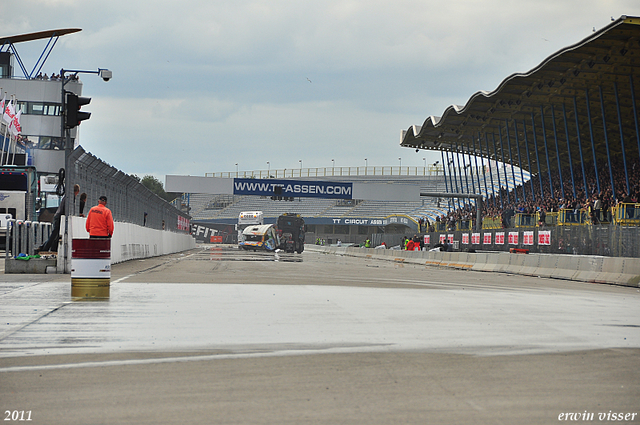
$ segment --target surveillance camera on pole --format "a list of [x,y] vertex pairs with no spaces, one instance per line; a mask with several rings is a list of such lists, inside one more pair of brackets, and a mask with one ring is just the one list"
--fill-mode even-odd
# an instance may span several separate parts
[[98,73],[99,73],[100,78],[101,78],[106,82],[108,82],[112,77],[112,71],[111,71],[107,69],[99,69]]

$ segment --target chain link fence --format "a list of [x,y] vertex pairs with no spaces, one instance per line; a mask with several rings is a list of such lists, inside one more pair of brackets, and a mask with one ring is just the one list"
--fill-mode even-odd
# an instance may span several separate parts
[[[91,207],[96,205],[100,196],[105,195],[108,199],[108,207],[112,212],[114,221],[131,223],[155,229],[189,233],[189,216],[151,191],[141,184],[134,178],[120,171],[87,152],[82,147],[78,147],[71,153],[70,158],[71,169],[67,171],[65,178],[66,193],[72,194],[74,184],[80,185],[80,194],[87,193],[86,204],[83,212],[86,215]],[[79,199],[75,199],[72,215],[79,215]]]

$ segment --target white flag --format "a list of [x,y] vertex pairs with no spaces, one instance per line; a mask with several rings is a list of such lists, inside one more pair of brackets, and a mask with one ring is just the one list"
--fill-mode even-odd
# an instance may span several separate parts
[[10,130],[13,135],[16,136],[21,133],[22,129],[21,128],[20,122],[21,110],[19,110],[15,115],[12,122],[10,126]]
[[12,101],[11,99],[3,115],[3,120],[9,125],[11,125],[15,116],[15,112]]

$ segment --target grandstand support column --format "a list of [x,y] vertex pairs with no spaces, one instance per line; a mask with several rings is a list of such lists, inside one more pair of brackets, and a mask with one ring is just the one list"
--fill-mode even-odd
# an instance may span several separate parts
[[543,139],[545,144],[545,154],[547,162],[549,182],[550,188],[550,197],[554,197],[553,179],[552,179],[550,163],[549,155],[548,150],[548,145],[546,131],[546,127],[544,117],[544,110],[542,105],[541,108],[541,123],[543,135]]
[[518,135],[517,124],[517,120],[514,119],[514,130],[517,152],[519,165],[521,177],[522,192],[523,196],[523,201],[526,202],[527,200],[526,198],[524,173],[523,168],[521,157],[520,147],[520,143]]
[[632,108],[633,112],[636,136],[638,147],[638,154],[640,158],[640,131],[638,119],[638,112],[637,110],[634,89],[634,85],[632,75],[629,75],[629,80],[631,95]]
[[[464,193],[464,190],[462,190],[462,174],[460,171],[460,156],[456,148],[456,152],[451,151],[451,157],[453,160],[453,172],[454,177],[457,176],[456,185],[456,191],[459,193]],[[458,208],[464,208],[464,198],[462,201],[462,205],[460,205],[460,198],[458,198]],[[457,185],[459,181],[460,185]]]
[[587,109],[587,114],[590,134],[590,138],[592,150],[593,159],[595,175],[597,187],[597,192],[601,193],[599,177],[596,157],[595,146],[595,142],[594,138],[592,120],[591,115],[589,94],[588,87],[585,91],[585,97]]
[[586,180],[586,175],[584,163],[584,159],[583,155],[581,137],[580,133],[579,120],[576,97],[574,95],[573,100],[574,111],[576,126],[576,131],[578,146],[579,148],[580,160],[582,171],[584,189],[585,197],[589,198],[591,194],[589,192]]
[[[450,163],[453,163],[452,172],[453,176],[453,180],[455,184],[454,189],[455,187],[455,193],[459,193],[460,191],[458,185],[456,169],[455,157],[452,151],[451,152],[451,158]],[[457,207],[460,208],[460,204],[459,199],[456,199],[457,201]],[[456,202],[454,202],[454,207],[456,203]]]
[[[441,155],[443,167],[443,175],[445,183],[445,190],[448,194],[449,190],[447,182],[447,177],[446,168],[445,164],[446,164],[444,157],[444,151],[441,150]],[[449,207],[450,209],[450,199],[448,202]]]
[[[469,171],[469,175],[471,182],[471,192],[469,193],[476,193],[474,179],[472,162],[470,150],[470,147],[467,147],[467,154],[469,161],[469,162],[464,170],[468,169]],[[462,146],[463,152],[463,156],[464,154],[464,148],[466,147]],[[479,188],[478,191],[479,193]]]
[[[473,142],[474,159],[475,159],[476,174],[478,187],[478,192],[480,195],[481,191],[480,180],[480,176],[477,158],[478,158],[478,154],[476,149],[475,140],[476,142],[475,137],[472,136]],[[479,206],[476,202],[476,208],[480,207]],[[486,192],[486,184],[485,185],[485,194]],[[486,179],[485,182],[486,183]]]
[[[454,178],[453,172],[453,167],[451,167],[451,163],[454,161],[451,159],[449,159],[449,151],[446,151],[446,155],[447,165],[449,168],[449,185],[450,189],[449,192],[451,193],[455,193],[453,192],[458,190],[454,188],[454,182],[453,184]],[[455,210],[456,206],[455,201],[454,202],[450,202],[450,203],[453,207]]]
[[527,155],[528,166],[529,176],[529,181],[531,192],[532,199],[534,202],[536,201],[535,192],[533,188],[534,187],[531,160],[529,146],[529,142],[527,132],[526,124],[526,120],[524,118],[522,121],[523,126],[523,130],[525,142],[525,147]]
[[506,135],[508,148],[509,158],[511,169],[512,178],[514,189],[514,198],[516,203],[520,202],[519,201],[517,192],[517,188],[514,168],[513,165],[512,150],[510,140],[510,130],[509,126],[508,119],[505,119]]
[[501,153],[503,167],[504,175],[504,180],[506,189],[507,205],[510,203],[509,187],[508,180],[508,176],[506,168],[506,162],[504,154],[503,139],[502,134],[501,127],[502,126],[498,125],[499,136]]
[[501,209],[504,209],[504,202],[502,194],[502,187],[498,162],[498,157],[495,138],[495,135],[492,131],[492,136],[494,148],[494,155],[496,163],[496,168],[498,183],[498,189],[500,197]]
[[619,98],[618,91],[617,82],[614,81],[614,88],[616,104],[619,126],[620,140],[623,160],[626,182],[627,194],[630,195],[631,191],[627,167],[625,150],[623,130],[623,125],[620,108]]
[[[488,192],[484,162],[483,158],[484,158],[482,150],[481,137],[480,139],[481,135],[479,132],[477,138],[481,160],[482,166],[482,172],[484,184],[485,192],[485,199],[488,199],[489,194]],[[477,149],[475,143],[475,138],[474,140],[474,151],[477,152]],[[477,161],[477,153],[476,156],[476,167],[478,170]],[[478,173],[478,182],[479,180],[479,171]]]
[[537,142],[537,137],[535,129],[535,120],[533,111],[531,112],[532,128],[532,135],[534,142],[534,147],[536,155],[536,160],[538,172],[538,177],[541,193],[541,200],[544,200],[544,193],[543,186],[541,169],[540,165],[539,152]]
[[612,171],[610,151],[609,147],[608,134],[606,123],[606,118],[604,101],[604,97],[602,89],[602,86],[598,86],[599,90],[601,108],[603,128],[603,132],[604,136],[609,170],[610,182],[612,189],[612,196],[614,200],[616,197],[614,180]]
[[493,179],[493,174],[491,170],[490,163],[491,159],[490,152],[489,143],[487,133],[484,134],[487,148],[487,155],[489,171],[490,179],[491,183],[494,208],[498,205],[495,204],[497,203],[495,191],[495,187]]
[[574,199],[577,199],[576,189],[575,184],[573,168],[572,163],[572,157],[571,155],[570,144],[568,126],[567,120],[566,109],[564,102],[562,104],[563,119],[564,123],[565,134],[567,145],[569,164],[571,179],[573,194]]
[[560,184],[561,193],[562,199],[565,199],[564,185],[561,166],[560,154],[559,149],[558,136],[556,122],[555,110],[553,104],[550,104],[551,109],[552,121],[552,125],[556,150],[558,169]]
[[[461,189],[463,184],[462,179],[462,174],[464,174],[466,190],[461,190],[462,193],[469,193],[469,184],[467,174],[467,169],[464,163],[464,151],[462,157],[463,160],[461,165],[460,156],[460,150],[458,147],[456,150],[456,155],[458,162],[458,169],[461,174],[460,177],[460,183]],[[465,206],[465,202],[463,198],[463,207]]]

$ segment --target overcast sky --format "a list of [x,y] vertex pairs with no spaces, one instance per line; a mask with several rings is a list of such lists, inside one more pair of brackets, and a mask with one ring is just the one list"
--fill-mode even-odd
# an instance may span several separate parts
[[[82,76],[84,95],[93,99],[87,109],[93,116],[80,127],[80,142],[84,149],[127,174],[154,175],[163,181],[166,174],[195,175],[225,171],[254,170],[276,169],[312,167],[348,166],[382,166],[419,166],[440,159],[439,154],[399,147],[401,132],[433,115],[438,116],[451,104],[464,104],[477,90],[493,91],[509,74],[528,71],[558,50],[577,42],[623,15],[640,16],[638,0],[359,0],[155,0],[151,2],[131,0],[2,0],[0,10],[0,36],[12,35],[58,28],[82,28],[81,32],[61,37],[42,71],[50,74],[63,68],[90,70],[109,68],[114,76],[108,84],[92,74]],[[47,40],[17,44],[26,67],[32,69]]]

